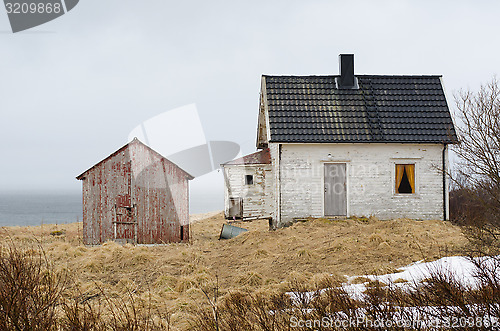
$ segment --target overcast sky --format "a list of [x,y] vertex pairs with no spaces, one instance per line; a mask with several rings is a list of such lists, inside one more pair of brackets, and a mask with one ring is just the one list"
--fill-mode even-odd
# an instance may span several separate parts
[[355,53],[355,73],[376,74],[442,74],[449,102],[453,106],[453,92],[461,88],[476,88],[500,72],[500,46],[498,42],[500,1],[290,1],[178,1],[82,0],[73,10],[56,20],[24,32],[12,34],[6,12],[0,9],[0,149],[0,191],[21,190],[61,190],[79,192],[81,185],[74,177],[126,143],[129,132],[142,121],[179,106],[196,103],[208,140],[227,140],[239,143],[246,154],[254,151],[261,74],[338,74],[338,53]]

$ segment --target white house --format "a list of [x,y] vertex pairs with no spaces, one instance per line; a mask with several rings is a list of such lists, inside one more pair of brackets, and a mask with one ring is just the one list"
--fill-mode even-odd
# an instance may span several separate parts
[[262,76],[257,136],[257,148],[263,150],[250,156],[269,152],[269,160],[260,164],[245,162],[245,157],[224,164],[226,195],[226,217],[234,216],[229,210],[237,200],[242,204],[241,218],[269,218],[273,228],[289,225],[296,219],[311,217],[374,216],[385,219],[405,217],[415,219],[448,219],[448,180],[445,174],[448,166],[448,145],[457,141],[452,120],[445,96],[440,76],[410,76],[354,75],[353,54],[344,54],[340,57],[340,76]]

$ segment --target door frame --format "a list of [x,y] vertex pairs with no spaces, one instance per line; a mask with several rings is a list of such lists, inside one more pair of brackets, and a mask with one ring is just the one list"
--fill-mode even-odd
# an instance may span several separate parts
[[349,161],[329,161],[327,162],[321,162],[321,181],[322,209],[322,213],[321,213],[323,217],[344,217],[341,215],[337,216],[325,215],[325,190],[324,192],[325,184],[325,166],[328,164],[345,164],[346,190],[345,188],[346,196],[346,213],[345,217],[349,217],[350,213],[350,209],[349,186],[349,179],[350,165]]
[[[112,221],[113,227],[113,240],[117,242],[123,242],[128,243],[137,244],[138,240],[138,230],[137,207],[135,203],[134,205],[132,186],[132,162],[128,160],[126,164],[127,182],[126,180],[127,188],[127,194],[120,194],[116,195],[115,199],[114,212],[114,220]],[[117,238],[117,230],[118,224],[125,226],[131,226],[132,238]],[[121,209],[122,213],[126,213],[128,221],[118,221],[118,215],[126,215],[124,214],[118,214],[118,209]],[[118,199],[128,197],[128,204],[121,201],[118,204]]]

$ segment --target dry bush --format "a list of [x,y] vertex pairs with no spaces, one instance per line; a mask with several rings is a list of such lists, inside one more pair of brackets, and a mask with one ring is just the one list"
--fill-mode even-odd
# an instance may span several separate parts
[[8,246],[0,247],[0,329],[5,330],[52,330],[56,324],[57,318],[56,308],[67,285],[67,275],[63,272],[56,272],[53,266],[48,260],[41,246],[33,246],[28,249],[19,249],[11,242]]
[[64,313],[60,321],[60,327],[64,330],[71,330],[75,331],[82,330],[110,330],[114,331],[137,330],[146,330],[150,331],[161,330],[170,330],[171,325],[170,320],[170,313],[157,308],[154,308],[150,298],[142,298],[134,294],[131,290],[127,289],[123,295],[113,296],[104,292],[104,290],[97,286],[94,294],[82,294],[72,298],[66,297],[61,304]]
[[464,234],[469,242],[469,248],[465,251],[469,254],[482,255],[495,255],[500,253],[500,226],[495,218],[499,217],[491,207],[489,193],[484,192],[481,188],[467,187],[454,188],[450,193],[450,220],[456,224],[460,225]]
[[285,330],[289,329],[290,319],[292,312],[287,309],[293,306],[290,297],[284,292],[266,293],[261,291],[249,292],[234,291],[229,293],[221,300],[216,309],[217,315],[211,305],[199,307],[191,313],[194,317],[190,326],[192,330],[208,331],[223,330]]
[[103,315],[101,303],[96,304],[92,304],[88,301],[93,297],[76,297],[78,298],[64,300],[62,304],[62,308],[64,313],[64,317],[60,321],[61,328],[65,330],[81,331],[86,330],[96,330],[94,331],[106,330],[106,326],[102,317]]
[[[348,330],[398,330],[419,329],[426,330],[438,328],[470,330],[491,330],[500,320],[500,275],[496,272],[500,266],[500,257],[490,259],[473,259],[476,285],[468,285],[456,275],[443,268],[431,270],[431,275],[423,282],[415,283],[411,286],[400,287],[393,283],[386,285],[380,282],[373,282],[357,301],[336,280],[332,279],[323,281],[313,288],[302,280],[290,281],[286,290],[272,291],[234,291],[193,311],[191,329],[207,331],[224,330],[256,330],[260,331],[283,330],[332,330],[335,321],[357,321],[352,325],[337,324],[337,329]],[[315,321],[319,324],[293,326],[294,321]],[[330,324],[321,324],[326,319]],[[218,313],[215,321],[214,310]],[[457,327],[452,327],[451,323],[456,323]]]
[[460,157],[455,173],[451,176],[454,188],[450,196],[450,212],[453,218],[466,226],[466,234],[475,248],[479,253],[494,254],[500,252],[500,87],[495,77],[488,84],[482,85],[478,91],[461,91],[455,97],[457,113],[457,133],[460,143],[454,146],[453,150]]
[[73,297],[69,294],[73,291],[70,287],[68,273],[64,271],[58,271],[47,257],[41,246],[34,246],[19,248],[12,242],[8,245],[0,247],[0,330],[98,330],[111,330],[115,331],[124,330],[170,330],[170,314],[152,306],[151,297],[142,298],[126,287],[125,294],[112,296],[105,293],[103,289],[97,286],[97,293],[92,295],[80,295]]

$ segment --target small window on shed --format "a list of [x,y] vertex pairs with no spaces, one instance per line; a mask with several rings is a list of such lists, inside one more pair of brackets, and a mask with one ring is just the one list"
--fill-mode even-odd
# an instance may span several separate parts
[[415,164],[396,164],[395,178],[396,188],[396,193],[401,194],[410,194],[415,193]]
[[253,185],[254,181],[254,179],[253,175],[245,175],[245,184],[248,185]]

